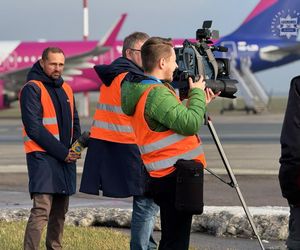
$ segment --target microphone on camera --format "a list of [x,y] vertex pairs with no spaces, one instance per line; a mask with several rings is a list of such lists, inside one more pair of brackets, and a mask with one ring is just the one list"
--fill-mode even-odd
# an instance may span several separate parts
[[213,45],[209,47],[212,49],[210,50],[215,51],[224,52],[228,52],[228,48],[223,46],[217,46]]

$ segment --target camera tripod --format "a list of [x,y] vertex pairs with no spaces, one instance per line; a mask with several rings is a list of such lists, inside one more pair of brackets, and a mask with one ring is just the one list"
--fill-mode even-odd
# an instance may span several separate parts
[[230,165],[217,134],[212,122],[210,118],[206,113],[205,116],[205,125],[207,125],[209,129],[214,141],[222,160],[225,167],[228,175],[230,179],[230,182],[227,182],[220,177],[211,170],[207,168],[205,168],[208,172],[226,184],[228,184],[230,187],[235,188],[241,203],[246,214],[250,224],[259,242],[260,246],[262,250],[265,250],[254,223],[252,217],[246,204],[244,199],[237,182]]

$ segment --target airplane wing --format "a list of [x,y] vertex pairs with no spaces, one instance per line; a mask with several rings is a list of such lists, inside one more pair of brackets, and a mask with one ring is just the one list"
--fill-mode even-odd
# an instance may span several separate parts
[[0,80],[3,80],[4,84],[4,89],[12,94],[17,97],[17,93],[26,82],[26,78],[28,73],[30,69],[30,67],[22,69],[21,69],[8,72],[0,74]]
[[261,48],[259,54],[261,58],[262,59],[268,61],[274,62],[282,59],[287,56],[291,54],[300,54],[300,43],[297,43],[290,46],[281,47],[273,45],[268,46]]
[[[95,48],[87,52],[71,56],[66,56],[65,63],[64,76],[70,77],[73,75],[79,75],[83,72],[79,69],[91,68],[95,65],[87,61],[94,56],[98,56],[105,53],[109,50],[116,39],[119,32],[127,15],[128,14],[122,14],[120,18],[115,22],[104,36],[97,44]],[[24,83],[27,75],[31,67],[31,64],[30,66],[20,69],[13,70],[0,74],[0,79],[6,82],[10,82],[12,84],[6,84],[5,87],[10,90],[16,89],[20,89]],[[19,88],[15,85],[20,85]]]

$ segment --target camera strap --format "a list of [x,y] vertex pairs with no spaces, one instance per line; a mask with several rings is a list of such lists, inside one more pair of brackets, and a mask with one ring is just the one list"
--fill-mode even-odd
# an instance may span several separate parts
[[203,76],[205,77],[205,71],[202,61],[202,57],[193,44],[192,46],[191,44],[191,47],[194,51],[197,59],[197,63],[198,73]]
[[206,46],[205,51],[208,57],[209,61],[212,65],[214,70],[214,76],[215,80],[216,80],[218,73],[218,65],[216,60],[210,48],[208,47],[210,46]]

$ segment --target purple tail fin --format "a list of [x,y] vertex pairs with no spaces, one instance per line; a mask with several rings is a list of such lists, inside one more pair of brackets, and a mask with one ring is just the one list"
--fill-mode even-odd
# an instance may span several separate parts
[[254,9],[248,16],[240,27],[229,36],[233,36],[242,37],[246,39],[252,38],[267,39],[281,40],[283,39],[293,41],[297,39],[300,26],[300,0],[261,0]]

